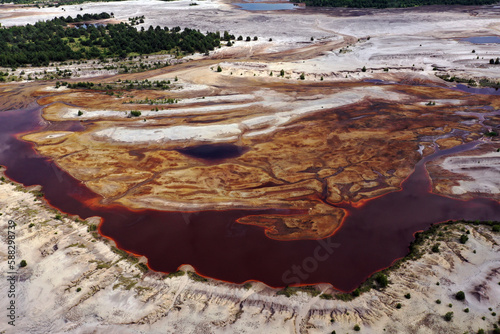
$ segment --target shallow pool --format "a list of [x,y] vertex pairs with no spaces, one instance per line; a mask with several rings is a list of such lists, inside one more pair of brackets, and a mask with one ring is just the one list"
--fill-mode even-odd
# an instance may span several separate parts
[[500,43],[500,36],[478,36],[474,37],[471,37],[462,39],[462,41],[464,41],[476,44],[481,44],[496,43]]
[[284,3],[267,3],[260,2],[256,3],[238,3],[234,4],[245,10],[256,11],[278,10],[293,10],[299,7],[295,5],[296,4],[283,2]]

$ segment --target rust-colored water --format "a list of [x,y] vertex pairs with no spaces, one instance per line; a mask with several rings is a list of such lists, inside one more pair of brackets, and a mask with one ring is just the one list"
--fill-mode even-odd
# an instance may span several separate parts
[[[161,212],[152,210],[132,211],[120,206],[108,206],[90,207],[84,203],[95,203],[98,197],[78,181],[59,169],[53,162],[37,155],[30,144],[17,139],[16,135],[40,127],[39,107],[28,110],[9,111],[0,113],[0,164],[7,166],[7,176],[26,185],[41,184],[48,202],[62,211],[82,217],[99,216],[104,219],[100,229],[102,234],[115,240],[120,248],[146,256],[152,269],[167,272],[175,271],[181,264],[192,264],[200,274],[218,279],[239,283],[249,280],[258,280],[275,287],[293,284],[307,284],[327,282],[344,291],[352,290],[372,273],[390,265],[394,260],[405,255],[415,232],[427,228],[430,224],[452,219],[485,220],[500,220],[500,203],[491,200],[481,199],[461,201],[432,194],[423,161],[418,164],[415,171],[403,184],[403,189],[369,201],[360,207],[342,206],[349,212],[339,232],[324,240],[277,241],[267,238],[260,227],[235,223],[239,217],[266,212],[237,210],[192,212]],[[66,123],[67,129],[78,130],[79,124]],[[461,146],[451,151],[466,150],[469,146]],[[444,151],[436,155],[452,153]],[[283,211],[268,211],[273,212],[288,213]]]

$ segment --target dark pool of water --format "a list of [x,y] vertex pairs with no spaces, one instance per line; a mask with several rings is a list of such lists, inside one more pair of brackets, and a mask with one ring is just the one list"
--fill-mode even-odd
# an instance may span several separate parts
[[213,161],[239,157],[249,150],[247,147],[240,146],[232,144],[204,144],[206,145],[201,145],[189,147],[176,150],[179,152],[188,156],[201,159]]
[[[65,212],[83,217],[97,216],[104,217],[100,229],[102,234],[114,239],[119,247],[148,258],[150,267],[155,270],[167,272],[175,271],[181,264],[191,264],[203,275],[238,283],[252,279],[261,281],[275,287],[298,283],[308,284],[327,282],[342,290],[351,290],[372,273],[390,265],[394,260],[405,255],[416,231],[428,228],[430,224],[450,219],[491,220],[500,220],[500,206],[498,202],[485,199],[461,201],[439,196],[429,193],[430,186],[423,162],[418,163],[415,173],[403,183],[403,190],[374,199],[359,208],[343,205],[349,213],[341,229],[332,237],[322,240],[277,241],[267,238],[261,228],[237,223],[236,218],[265,212],[237,210],[191,212],[162,212],[151,210],[133,211],[120,206],[92,207],[88,205],[98,197],[78,181],[62,171],[49,160],[38,156],[28,143],[16,139],[15,134],[39,127],[39,109],[0,113],[0,164],[7,166],[9,177],[26,185],[40,184],[49,203]],[[453,151],[444,151],[438,154],[446,154]]]
[[254,11],[258,11],[279,10],[293,10],[299,7],[297,6],[292,3],[265,3],[259,2],[257,3],[236,3],[234,4],[245,10]]
[[500,43],[500,36],[479,36],[475,37],[472,37],[460,39],[463,41],[464,41],[476,44],[498,43]]

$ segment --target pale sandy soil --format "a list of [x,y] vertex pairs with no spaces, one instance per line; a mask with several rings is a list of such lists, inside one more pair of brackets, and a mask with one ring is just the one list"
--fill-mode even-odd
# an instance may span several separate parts
[[491,194],[496,195],[500,193],[500,152],[491,152],[491,153],[475,156],[456,156],[447,158],[439,165],[443,168],[455,174],[461,174],[465,176],[466,180],[459,180],[459,185],[455,186],[451,188],[453,194],[460,195],[466,193],[474,193]]
[[[329,333],[334,330],[338,333],[353,333],[353,327],[358,323],[363,333],[475,333],[480,328],[491,329],[498,318],[491,313],[500,310],[500,260],[498,256],[500,235],[485,226],[458,225],[445,227],[443,237],[433,236],[421,249],[425,254],[420,260],[407,262],[390,274],[391,285],[383,291],[372,290],[349,302],[326,300],[300,292],[290,298],[275,295],[276,291],[256,282],[249,288],[210,280],[204,283],[194,281],[186,275],[170,278],[158,273],[144,273],[133,263],[112,252],[107,241],[95,237],[87,231],[88,224],[99,222],[96,217],[80,223],[64,215],[61,220],[55,219],[57,211],[46,207],[29,191],[8,181],[0,183],[1,235],[0,262],[7,264],[6,228],[8,220],[16,221],[17,264],[22,258],[28,262],[27,267],[18,269],[19,278],[16,284],[17,317],[15,330],[2,320],[0,327],[2,333],[270,333]],[[470,230],[469,240],[464,246],[458,242],[458,237],[466,230]],[[3,278],[0,282],[0,291],[8,291],[5,269],[2,265]],[[453,295],[460,290],[465,291],[466,301],[457,301]],[[449,311],[454,311],[454,319],[447,323],[442,316]],[[430,253],[430,246],[440,242],[440,253]],[[331,293],[330,287],[322,285],[317,288],[324,293]],[[1,298],[1,309],[5,310],[8,298]],[[411,300],[404,297],[406,293],[411,293]],[[398,302],[402,304],[401,309],[396,308]]]

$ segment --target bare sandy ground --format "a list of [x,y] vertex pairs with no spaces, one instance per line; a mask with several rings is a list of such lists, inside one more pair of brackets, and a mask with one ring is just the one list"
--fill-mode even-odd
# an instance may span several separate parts
[[468,177],[468,180],[460,180],[458,186],[451,187],[454,194],[463,194],[468,192],[477,193],[497,194],[500,193],[500,152],[491,152],[491,153],[478,156],[450,157],[445,159],[441,166],[445,169],[454,173],[463,174]]
[[[275,333],[337,333],[353,332],[354,325],[359,325],[364,333],[451,333],[476,332],[480,328],[491,329],[498,318],[493,312],[498,312],[500,305],[500,261],[498,257],[500,234],[491,232],[491,227],[460,224],[441,228],[439,235],[432,236],[420,249],[424,254],[419,260],[407,262],[390,273],[390,286],[382,291],[372,290],[349,302],[327,300],[300,292],[290,297],[276,296],[276,291],[258,283],[245,287],[214,281],[198,282],[187,275],[172,277],[157,273],[141,271],[135,263],[113,252],[109,242],[88,232],[88,225],[100,221],[93,218],[83,222],[61,214],[62,219],[56,219],[57,211],[47,207],[30,191],[7,180],[0,183],[1,235],[0,261],[5,264],[7,260],[7,221],[12,220],[16,222],[17,263],[22,259],[27,260],[27,267],[18,269],[16,306],[17,316],[15,330],[2,320],[0,330],[4,333]],[[465,245],[458,243],[458,237],[466,230],[470,232],[468,241]],[[6,292],[10,287],[3,270],[0,291]],[[465,291],[466,300],[458,301],[454,296],[457,291]],[[440,253],[432,253],[429,248],[436,243],[440,243]],[[322,285],[317,288],[323,293],[332,293],[330,286]],[[454,315],[452,322],[445,321],[443,315],[452,311]],[[2,298],[1,309],[6,310],[8,299]],[[410,299],[403,297],[410,292]]]

